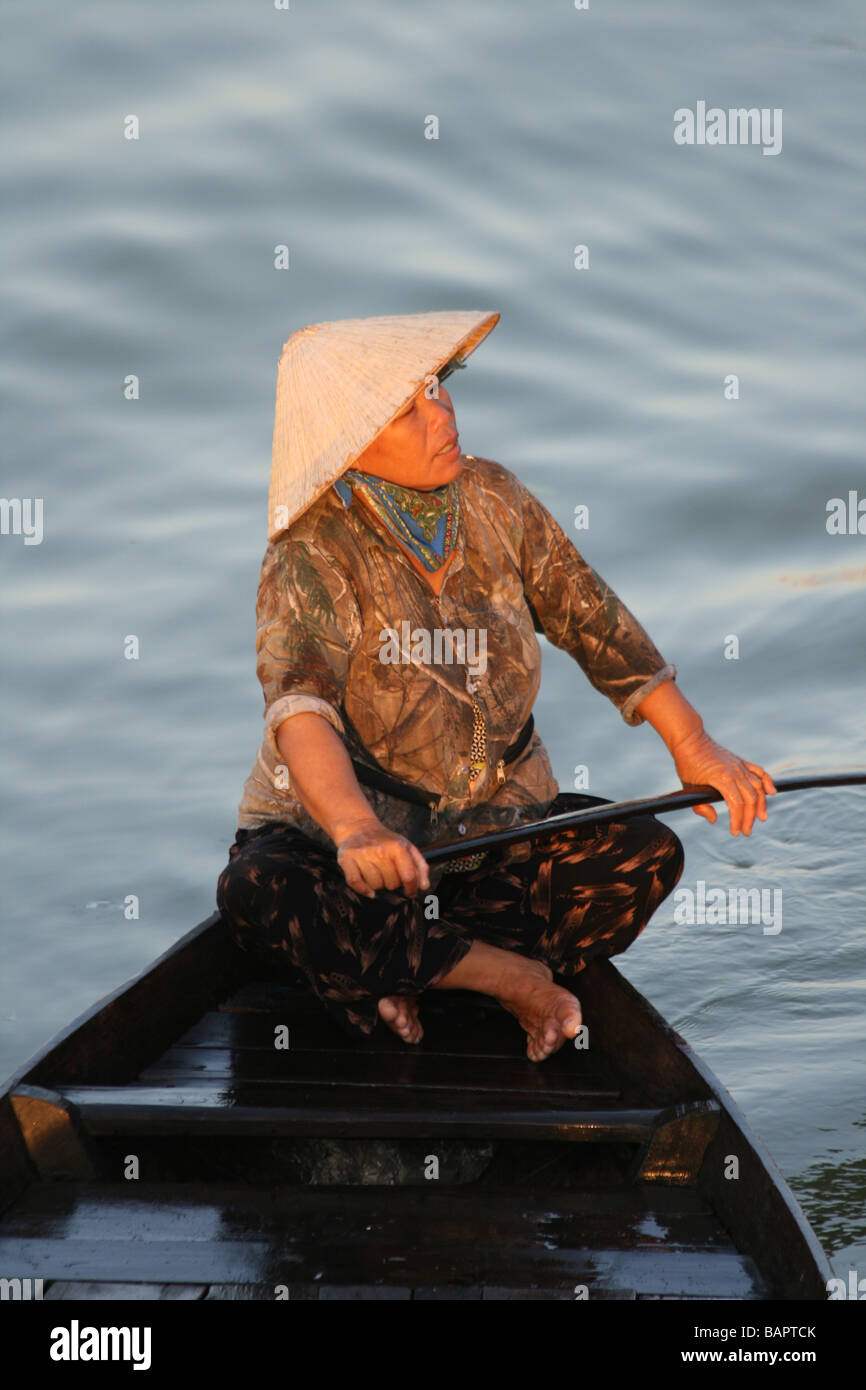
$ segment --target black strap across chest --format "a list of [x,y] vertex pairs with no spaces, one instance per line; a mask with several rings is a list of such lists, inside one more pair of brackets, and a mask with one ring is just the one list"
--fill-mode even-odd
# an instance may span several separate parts
[[[352,765],[359,782],[397,798],[419,805],[428,807],[433,803],[439,804],[440,795],[411,785],[392,777],[379,768],[352,759]],[[531,713],[516,739],[505,751],[502,758],[503,764],[508,764],[516,760],[527,746],[534,731],[534,719]]]

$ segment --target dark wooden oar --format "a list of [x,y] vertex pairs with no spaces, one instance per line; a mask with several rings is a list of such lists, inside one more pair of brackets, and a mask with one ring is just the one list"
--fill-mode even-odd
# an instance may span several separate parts
[[[627,819],[641,815],[665,813],[723,800],[723,794],[714,788],[706,786],[681,790],[661,796],[600,804],[579,811],[565,812],[545,819],[421,850],[429,865],[455,857],[502,847],[521,841],[542,839],[564,829]],[[866,771],[849,771],[773,780],[778,793],[827,787],[866,785]]]

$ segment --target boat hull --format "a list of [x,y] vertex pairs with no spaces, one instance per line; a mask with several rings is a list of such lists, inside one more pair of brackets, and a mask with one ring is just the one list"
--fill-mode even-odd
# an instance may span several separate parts
[[89,1010],[10,1079],[0,1098],[0,1267],[23,1279],[42,1279],[46,1298],[687,1299],[824,1299],[832,1270],[788,1186],[713,1073],[608,960],[592,963],[579,992],[589,1034],[540,1065],[526,1061],[522,1031],[498,1006],[475,995],[438,991],[422,1001],[425,1039],[409,1048],[382,1027],[361,1044],[344,1036],[292,975],[263,979],[214,913],[138,976]]

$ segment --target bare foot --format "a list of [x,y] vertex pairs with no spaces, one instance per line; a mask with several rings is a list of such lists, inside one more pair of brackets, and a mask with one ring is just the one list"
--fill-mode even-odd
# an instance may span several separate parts
[[419,1043],[423,1036],[423,1030],[419,1017],[417,996],[385,996],[378,1001],[378,1013],[387,1026],[407,1043],[414,1044]]
[[515,1016],[527,1034],[527,1058],[532,1061],[541,1061],[559,1049],[567,1039],[574,1038],[581,1026],[582,1016],[579,1002],[576,997],[563,987],[554,984],[551,970],[543,962],[515,956],[521,967],[514,970],[510,979],[506,978],[495,996],[503,1007]]
[[581,1025],[582,1018],[579,1000],[566,989],[554,984],[551,969],[542,962],[475,940],[470,949],[445,977],[432,985],[433,989],[467,989],[490,995],[517,1018],[527,1034],[527,1058],[533,1062],[543,1060],[561,1047],[566,1039],[575,1037]]

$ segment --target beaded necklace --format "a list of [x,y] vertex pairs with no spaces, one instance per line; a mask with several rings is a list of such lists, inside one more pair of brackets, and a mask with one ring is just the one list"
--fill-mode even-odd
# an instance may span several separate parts
[[[351,505],[353,491],[358,491],[386,527],[421,563],[432,574],[449,560],[455,548],[460,516],[460,499],[456,480],[432,490],[412,489],[351,468],[333,483],[334,488],[346,508]],[[470,755],[470,792],[487,764],[486,720],[478,702],[473,698],[473,727]],[[486,859],[486,853],[480,853],[452,861],[449,866],[449,872],[466,872],[476,868]]]

